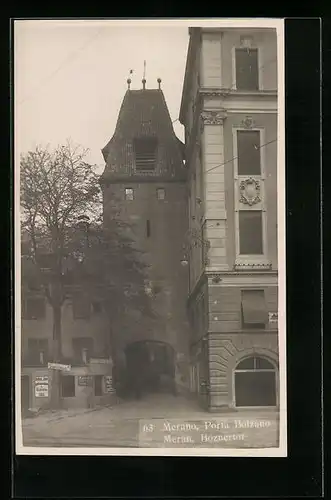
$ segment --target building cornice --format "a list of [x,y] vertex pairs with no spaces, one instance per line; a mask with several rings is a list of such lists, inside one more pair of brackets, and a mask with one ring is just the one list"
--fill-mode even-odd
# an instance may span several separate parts
[[270,26],[260,27],[248,26],[232,27],[206,26],[200,28],[202,33],[212,33],[217,34],[229,32],[241,34],[242,33],[248,34],[261,33],[269,33],[276,30],[276,25],[271,24]]
[[277,91],[262,91],[249,93],[223,89],[199,89],[199,95],[202,102],[202,108],[206,107],[211,110],[222,111],[225,113],[248,113],[252,114],[261,113],[272,113],[276,114],[278,110],[278,106]]
[[201,87],[198,92],[203,96],[207,97],[228,98],[234,98],[246,100],[249,99],[254,100],[258,99],[275,98],[277,99],[277,94],[278,94],[276,89],[272,90],[245,91],[240,91],[233,89],[223,88]]
[[238,271],[234,270],[218,270],[205,268],[200,275],[191,291],[190,291],[188,299],[188,306],[195,298],[203,285],[208,283],[208,286],[255,286],[278,286],[278,270],[263,270],[259,269],[243,270]]

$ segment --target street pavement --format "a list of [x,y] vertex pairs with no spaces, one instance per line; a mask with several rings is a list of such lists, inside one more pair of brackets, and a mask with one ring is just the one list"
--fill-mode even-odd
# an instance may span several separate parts
[[74,410],[49,412],[30,418],[23,419],[23,446],[38,447],[145,447],[204,447],[243,448],[278,447],[278,413],[271,411],[247,411],[219,413],[209,413],[198,407],[196,402],[183,397],[162,394],[150,396],[137,401],[125,401],[111,407],[103,407],[90,410]]

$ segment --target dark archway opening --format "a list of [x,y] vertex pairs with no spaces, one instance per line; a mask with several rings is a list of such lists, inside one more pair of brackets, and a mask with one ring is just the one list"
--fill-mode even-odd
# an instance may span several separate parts
[[126,359],[126,379],[127,393],[139,398],[145,394],[165,392],[176,393],[175,378],[175,351],[169,344],[158,341],[138,341],[128,345],[125,351]]
[[277,402],[276,387],[276,369],[269,361],[263,358],[254,356],[245,359],[235,368],[235,403],[237,407],[253,407],[276,406]]

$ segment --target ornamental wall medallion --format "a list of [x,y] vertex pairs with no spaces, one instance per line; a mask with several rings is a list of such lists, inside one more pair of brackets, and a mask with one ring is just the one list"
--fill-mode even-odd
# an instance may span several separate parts
[[241,126],[247,129],[250,129],[254,127],[254,121],[252,117],[247,115],[243,121],[242,119]]
[[253,37],[246,35],[244,35],[240,37],[240,43],[241,47],[247,48],[248,49],[252,47],[253,43]]
[[257,203],[261,202],[260,193],[260,183],[257,179],[250,178],[240,182],[240,202],[247,205],[251,206]]

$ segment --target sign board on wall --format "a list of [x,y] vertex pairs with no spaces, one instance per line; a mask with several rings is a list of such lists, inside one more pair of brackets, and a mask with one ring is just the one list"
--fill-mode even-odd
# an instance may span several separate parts
[[115,392],[115,390],[113,386],[113,380],[112,376],[105,376],[105,392],[107,393],[111,393]]
[[71,365],[67,365],[58,363],[48,363],[48,369],[60,370],[61,371],[70,371],[71,369]]
[[47,398],[48,396],[48,384],[38,384],[36,385],[35,386],[35,397],[40,397]]
[[90,364],[108,364],[112,365],[113,364],[111,359],[107,358],[90,358]]
[[78,385],[81,386],[91,386],[92,384],[92,377],[88,375],[84,375],[82,376],[78,376]]
[[278,321],[278,312],[269,312],[269,323],[277,323]]
[[49,386],[48,384],[49,380],[47,375],[42,375],[44,376],[36,376],[35,379],[35,397],[38,398],[47,398],[49,394]]

